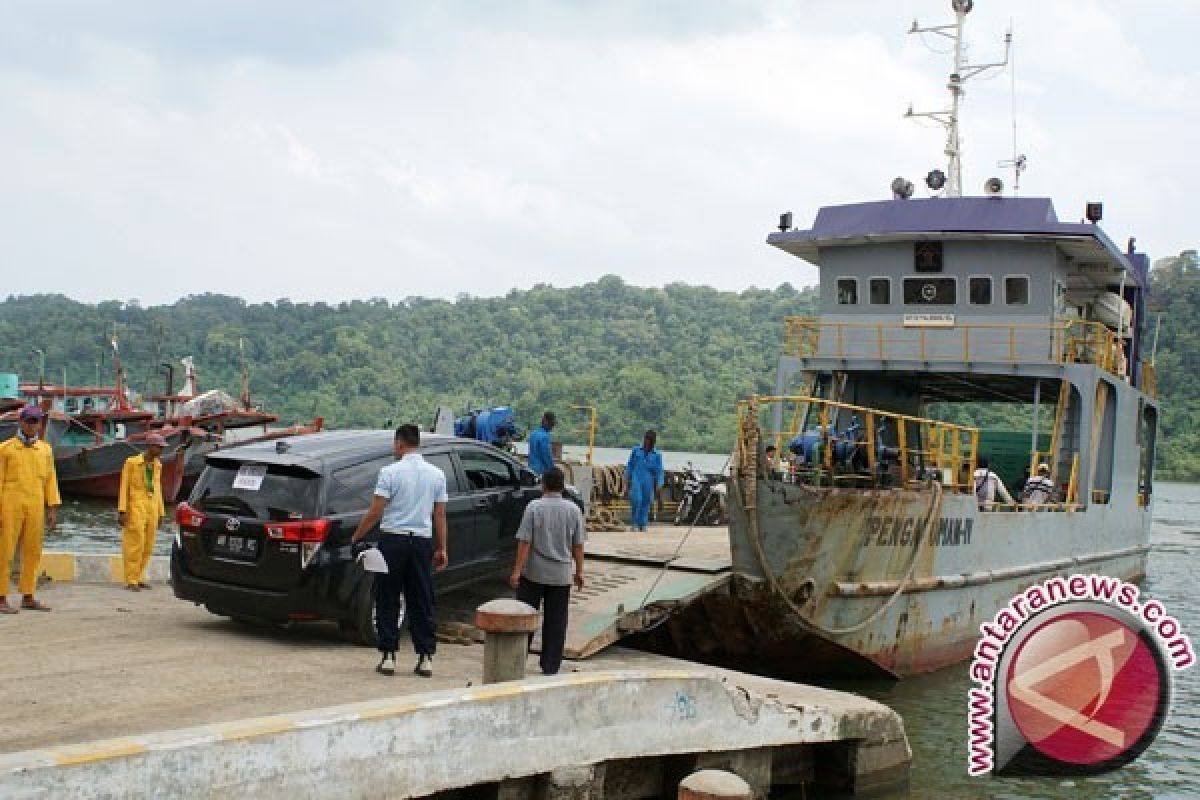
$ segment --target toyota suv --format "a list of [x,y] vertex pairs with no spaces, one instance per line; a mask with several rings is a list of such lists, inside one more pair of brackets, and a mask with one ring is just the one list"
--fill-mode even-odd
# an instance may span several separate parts
[[[323,619],[337,621],[349,639],[374,644],[372,577],[354,562],[349,540],[370,504],[379,470],[393,461],[393,432],[386,431],[331,431],[223,449],[208,457],[207,465],[186,503],[179,503],[174,516],[178,527],[171,553],[172,586],[177,597],[206,607],[211,613],[239,619],[274,623]],[[439,592],[491,572],[515,550],[515,533],[527,503],[541,494],[536,476],[507,453],[482,442],[423,433],[420,451],[425,460],[441,469],[447,478],[448,567],[435,577]],[[368,535],[368,541],[378,540],[378,527]]]

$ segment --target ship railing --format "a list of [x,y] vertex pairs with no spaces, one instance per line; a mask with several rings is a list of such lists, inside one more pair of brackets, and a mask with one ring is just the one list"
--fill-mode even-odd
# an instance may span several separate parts
[[1151,363],[1143,363],[1141,366],[1141,381],[1139,385],[1143,392],[1148,396],[1152,398],[1158,398],[1157,387],[1156,366]]
[[[759,464],[757,475],[810,485],[873,488],[916,486],[932,480],[939,482],[947,492],[972,493],[980,429],[804,395],[756,396],[738,403],[738,465]],[[758,445],[765,442],[776,446],[777,462],[768,466]],[[784,420],[784,427],[772,429],[767,421],[778,418]]]
[[1093,364],[1115,375],[1124,376],[1126,371],[1125,356],[1117,334],[1100,322],[1080,320],[1059,320],[1052,323],[1008,324],[977,323],[957,324],[948,316],[922,315],[909,323],[832,322],[814,316],[785,318],[785,354],[802,358],[822,357],[887,361],[1038,363],[1067,364]]

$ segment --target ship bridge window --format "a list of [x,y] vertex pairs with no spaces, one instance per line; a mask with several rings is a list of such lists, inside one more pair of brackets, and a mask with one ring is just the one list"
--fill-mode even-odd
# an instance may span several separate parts
[[880,278],[871,278],[869,281],[869,302],[873,305],[889,305],[891,301],[890,296],[891,282],[889,278],[884,277]]
[[1029,280],[1028,276],[1006,276],[1004,280],[1005,294],[1005,301],[1007,305],[1027,305],[1029,302]]
[[857,279],[851,278],[842,278],[837,280],[837,300],[839,305],[854,305],[858,303],[858,292],[857,294],[858,283]]
[[991,277],[985,276],[973,276],[968,279],[969,304],[974,305],[990,305],[992,302],[992,281]]
[[957,301],[957,281],[953,278],[935,277],[912,277],[903,279],[903,298],[905,305],[929,306],[934,305],[954,305]]

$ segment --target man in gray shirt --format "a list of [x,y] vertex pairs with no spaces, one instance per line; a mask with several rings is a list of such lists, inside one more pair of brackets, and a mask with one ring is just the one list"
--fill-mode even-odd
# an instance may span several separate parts
[[542,476],[543,497],[532,501],[526,508],[516,536],[518,548],[510,583],[517,592],[517,599],[543,611],[541,656],[539,661],[543,674],[552,675],[557,673],[561,664],[567,626],[570,588],[572,581],[581,590],[584,585],[584,546],[586,531],[583,515],[575,504],[562,496],[565,476],[559,467],[550,467]]

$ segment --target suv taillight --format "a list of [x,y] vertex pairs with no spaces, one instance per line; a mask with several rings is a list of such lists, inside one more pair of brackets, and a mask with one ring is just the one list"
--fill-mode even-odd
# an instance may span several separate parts
[[328,519],[309,520],[267,523],[263,526],[268,538],[275,540],[294,542],[323,542],[329,531],[330,523]]
[[180,527],[191,528],[198,528],[202,527],[206,520],[206,516],[193,508],[185,502],[180,502],[175,509],[175,521]]

